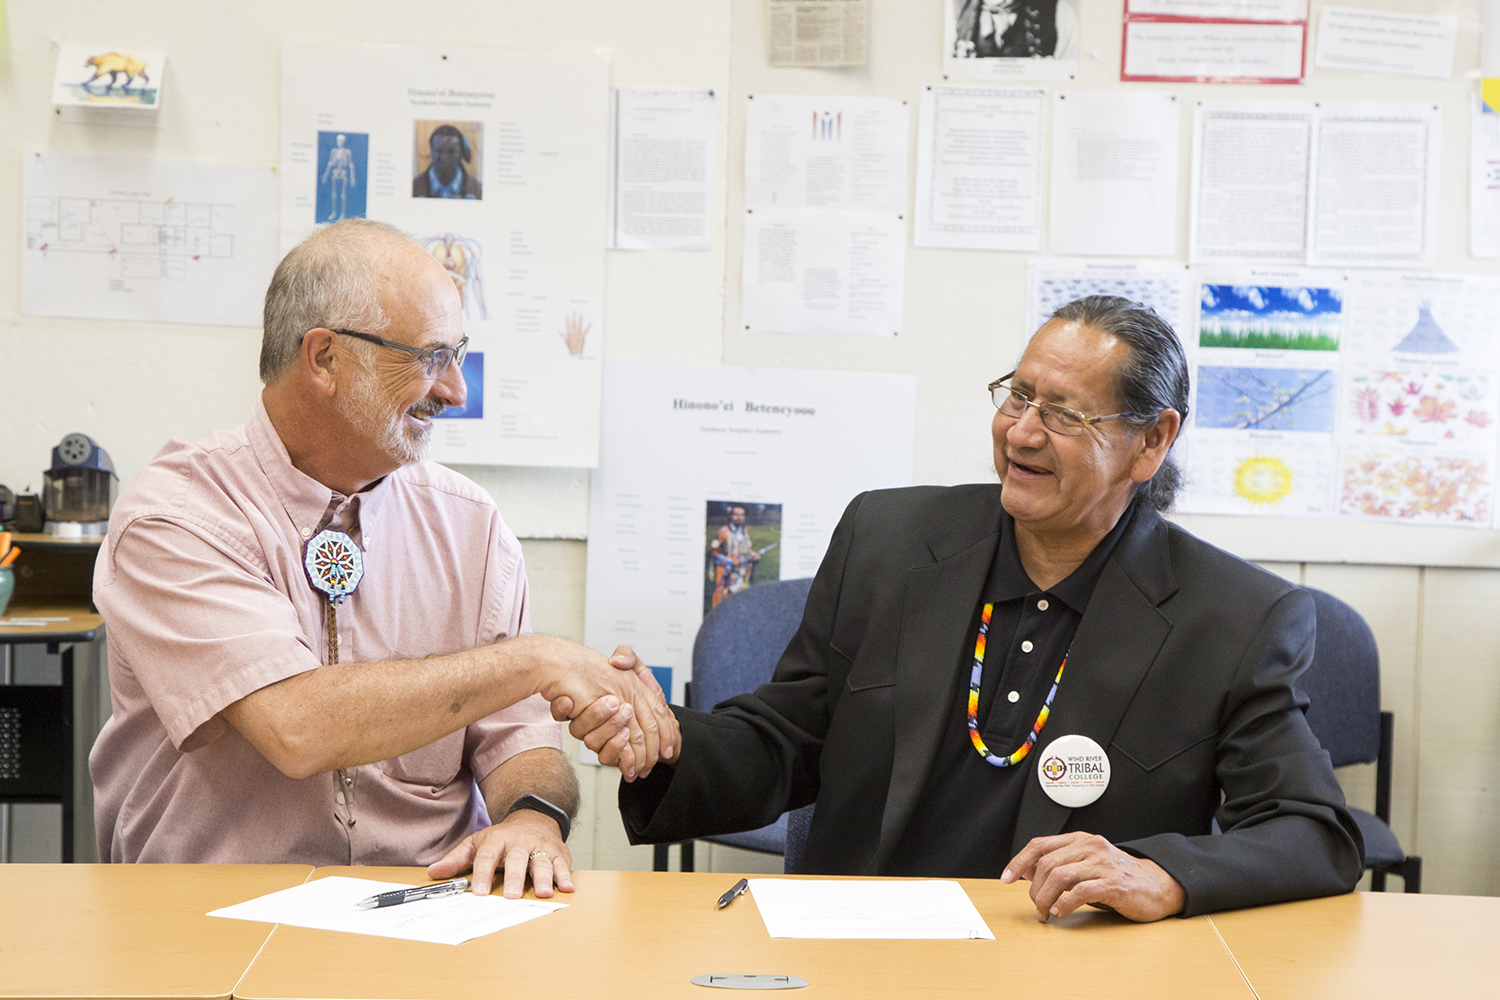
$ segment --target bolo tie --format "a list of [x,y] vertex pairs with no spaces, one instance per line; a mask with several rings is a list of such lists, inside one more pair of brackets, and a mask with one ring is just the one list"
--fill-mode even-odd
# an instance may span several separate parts
[[[354,592],[364,574],[362,553],[347,533],[325,528],[306,543],[304,554],[304,566],[310,582],[314,588],[324,594],[325,623],[327,638],[327,665],[338,664],[337,610],[346,597]],[[349,827],[356,825],[352,810],[352,779],[343,767],[336,771],[339,785],[338,799],[347,809]]]

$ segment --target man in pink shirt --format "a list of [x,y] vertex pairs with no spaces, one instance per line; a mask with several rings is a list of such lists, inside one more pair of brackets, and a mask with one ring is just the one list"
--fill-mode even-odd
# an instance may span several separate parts
[[531,635],[521,547],[486,493],[467,479],[424,459],[433,416],[464,401],[462,307],[451,279],[431,257],[391,227],[357,218],[319,231],[283,259],[267,293],[260,377],[266,386],[245,424],[190,444],[175,439],[123,489],[96,567],[94,597],[108,627],[113,711],[90,756],[100,857],[117,862],[296,862],[314,864],[429,864],[432,878],[446,878],[472,867],[475,892],[486,894],[500,866],[506,895],[519,896],[529,874],[539,897],[573,889],[565,838],[578,793],[547,703],[609,706],[627,778],[675,752],[676,724],[648,671],[616,668],[608,659],[562,639]]

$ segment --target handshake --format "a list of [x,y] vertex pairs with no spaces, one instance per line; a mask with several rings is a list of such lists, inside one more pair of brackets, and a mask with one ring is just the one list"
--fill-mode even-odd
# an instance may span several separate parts
[[675,763],[682,747],[678,722],[653,674],[629,646],[619,646],[608,659],[581,647],[564,642],[569,649],[556,651],[561,655],[554,678],[540,686],[539,693],[550,702],[553,719],[569,722],[569,733],[598,755],[601,764],[618,767],[626,782],[648,775],[657,762]]

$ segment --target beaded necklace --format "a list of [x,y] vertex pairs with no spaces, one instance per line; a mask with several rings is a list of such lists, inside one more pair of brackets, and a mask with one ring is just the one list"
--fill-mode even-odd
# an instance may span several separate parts
[[1025,758],[1035,743],[1048,718],[1068,657],[1066,653],[1042,708],[1031,730],[1020,747],[1008,756],[1000,757],[990,753],[979,732],[977,714],[984,656],[988,629],[993,609],[993,603],[986,603],[983,608],[975,646],[975,653],[967,704],[967,724],[971,740],[976,750],[989,764],[999,767],[1006,767],[1015,765]]

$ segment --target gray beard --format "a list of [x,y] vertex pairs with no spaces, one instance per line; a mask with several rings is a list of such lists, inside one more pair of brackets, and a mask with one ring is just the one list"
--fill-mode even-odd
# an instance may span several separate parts
[[[409,431],[404,424],[404,412],[383,417],[389,410],[389,403],[382,398],[376,379],[368,370],[361,372],[346,392],[335,396],[335,407],[338,413],[361,434],[371,440],[388,456],[402,466],[419,463],[426,459],[430,445],[431,425],[419,431]],[[425,408],[422,403],[415,407],[420,411]]]

